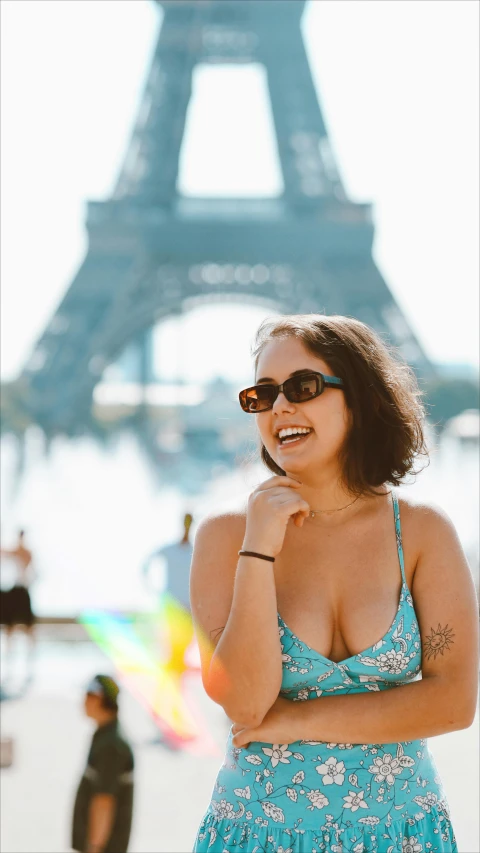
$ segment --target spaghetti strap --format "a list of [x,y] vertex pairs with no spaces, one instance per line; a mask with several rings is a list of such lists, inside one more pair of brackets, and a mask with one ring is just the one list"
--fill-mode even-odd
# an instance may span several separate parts
[[406,585],[404,558],[400,514],[398,499],[394,491],[392,491],[392,501],[394,513],[395,529],[396,535],[397,549],[403,583]]

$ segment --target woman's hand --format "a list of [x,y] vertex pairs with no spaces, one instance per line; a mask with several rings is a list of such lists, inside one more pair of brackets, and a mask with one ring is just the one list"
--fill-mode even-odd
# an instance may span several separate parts
[[235,747],[246,747],[251,742],[260,742],[274,744],[284,744],[291,743],[301,739],[300,733],[296,731],[298,723],[295,719],[297,709],[292,701],[278,697],[260,725],[255,728],[244,728],[239,724],[232,725],[232,742]]
[[291,517],[296,525],[301,527],[310,510],[308,503],[298,494],[298,488],[302,485],[299,481],[287,476],[274,476],[259,485],[251,494],[248,501],[247,515],[245,536],[242,549],[255,551],[274,557],[278,555],[282,548],[288,523]]

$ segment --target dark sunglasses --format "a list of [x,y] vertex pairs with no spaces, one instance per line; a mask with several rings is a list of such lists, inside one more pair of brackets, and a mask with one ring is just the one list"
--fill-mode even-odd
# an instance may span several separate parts
[[329,376],[316,372],[311,372],[289,378],[282,385],[266,384],[268,383],[253,386],[241,391],[239,395],[240,404],[243,410],[248,413],[256,413],[271,410],[280,392],[283,392],[288,401],[296,404],[311,400],[321,395],[326,387],[343,388],[343,380],[337,377]]

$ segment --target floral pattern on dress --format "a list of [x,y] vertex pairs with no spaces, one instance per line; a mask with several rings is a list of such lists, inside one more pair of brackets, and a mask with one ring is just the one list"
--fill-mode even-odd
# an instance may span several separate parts
[[[199,829],[194,849],[198,853],[239,853],[401,853],[456,853],[457,848],[441,783],[425,740],[388,744],[347,744],[304,741],[288,744],[251,743],[246,749],[234,748],[229,737],[225,759],[216,781],[210,805]],[[398,500],[394,497],[394,514],[402,584],[397,613],[387,633],[371,647],[338,663],[331,661],[301,641],[278,615],[283,673],[280,695],[292,701],[308,701],[325,695],[378,691],[399,687],[419,677],[421,665],[419,629],[412,598],[405,579]]]

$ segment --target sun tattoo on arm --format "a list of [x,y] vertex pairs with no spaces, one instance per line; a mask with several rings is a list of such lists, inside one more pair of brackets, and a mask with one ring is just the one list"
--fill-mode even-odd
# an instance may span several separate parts
[[433,657],[435,661],[438,654],[443,655],[453,643],[453,638],[455,635],[447,624],[443,629],[439,623],[437,629],[431,628],[431,634],[424,639],[424,653],[428,660]]

